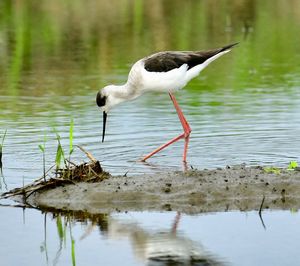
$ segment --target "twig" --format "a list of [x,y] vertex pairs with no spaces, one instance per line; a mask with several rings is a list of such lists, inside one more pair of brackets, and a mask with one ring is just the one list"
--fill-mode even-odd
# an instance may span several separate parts
[[87,152],[84,148],[78,145],[76,145],[81,151],[85,153],[88,158],[93,162],[94,162],[94,163],[98,161],[93,157],[91,153]]

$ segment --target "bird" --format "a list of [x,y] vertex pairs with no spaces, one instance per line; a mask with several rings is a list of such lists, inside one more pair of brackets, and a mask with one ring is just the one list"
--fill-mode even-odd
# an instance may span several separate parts
[[142,158],[141,161],[144,162],[155,154],[177,141],[181,139],[185,140],[182,161],[186,163],[190,134],[192,130],[183,113],[174,95],[174,92],[186,86],[189,81],[198,76],[200,72],[212,62],[223,55],[229,52],[238,43],[234,43],[222,47],[208,50],[192,51],[166,51],[158,52],[143,58],[134,63],[129,72],[127,82],[122,85],[108,85],[101,89],[96,96],[96,103],[103,112],[103,121],[102,142],[104,141],[107,117],[108,113],[112,108],[121,103],[126,101],[135,99],[140,96],[149,91],[160,92],[167,92],[174,106],[183,129],[183,133],[164,144]]

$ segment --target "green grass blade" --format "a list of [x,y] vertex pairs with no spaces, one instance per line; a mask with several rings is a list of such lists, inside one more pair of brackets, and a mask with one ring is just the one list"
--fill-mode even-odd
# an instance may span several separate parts
[[61,161],[63,156],[63,151],[60,143],[59,142],[57,149],[55,161],[57,168],[61,167],[60,166]]
[[0,146],[3,147],[4,141],[6,136],[7,130],[8,129],[6,129],[2,138],[2,141]]
[[39,144],[38,146],[40,150],[44,153],[45,151],[45,149],[43,145]]
[[70,148],[69,153],[71,155],[73,151],[73,135],[74,121],[72,117],[70,124],[69,140],[70,142],[69,147],[70,145],[69,150]]

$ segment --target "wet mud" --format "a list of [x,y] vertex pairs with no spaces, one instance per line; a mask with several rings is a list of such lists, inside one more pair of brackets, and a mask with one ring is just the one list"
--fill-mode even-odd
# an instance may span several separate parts
[[179,211],[185,213],[194,213],[239,210],[243,211],[265,209],[300,209],[300,173],[299,168],[293,171],[282,169],[269,172],[263,167],[247,167],[243,165],[229,167],[207,170],[192,170],[184,172],[176,172],[150,175],[126,176],[114,176],[97,183],[80,182],[75,184],[68,184],[52,189],[35,193],[27,200],[32,204],[40,208],[53,208],[62,210],[85,211],[92,213],[106,213],[114,211],[138,211],[151,210],[160,211],[165,210]]

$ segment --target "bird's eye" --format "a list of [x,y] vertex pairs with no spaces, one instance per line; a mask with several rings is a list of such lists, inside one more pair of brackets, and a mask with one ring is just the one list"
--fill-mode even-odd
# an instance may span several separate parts
[[104,106],[106,103],[107,96],[103,96],[100,92],[97,93],[96,102],[99,107],[100,107]]

